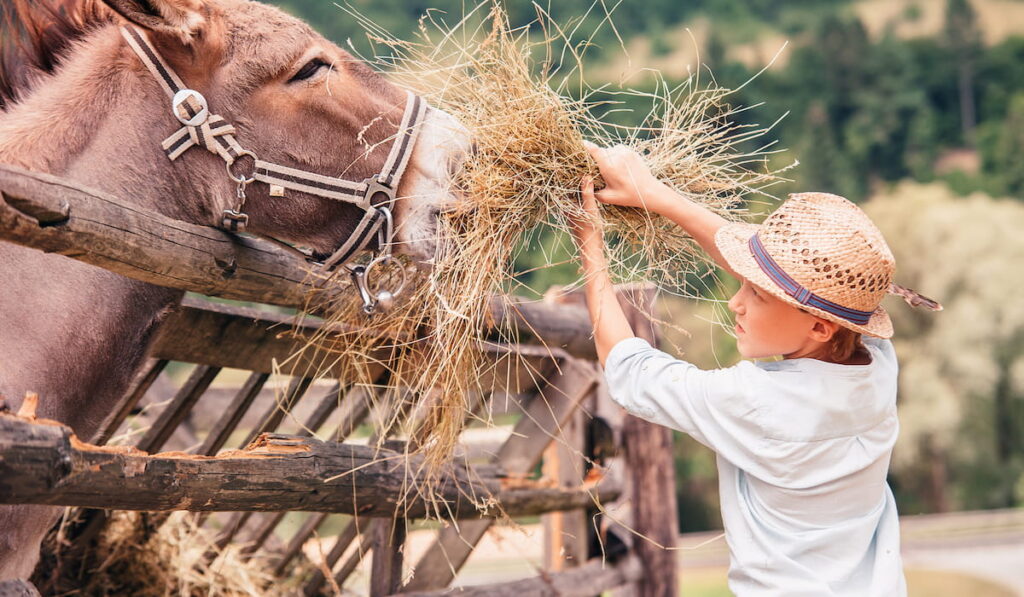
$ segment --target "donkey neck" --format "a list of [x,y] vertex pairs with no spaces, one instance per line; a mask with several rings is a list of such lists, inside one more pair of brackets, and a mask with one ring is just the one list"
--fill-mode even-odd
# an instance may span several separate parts
[[177,127],[170,110],[170,103],[158,85],[127,53],[117,27],[111,24],[92,33],[72,47],[65,61],[55,73],[42,79],[23,99],[6,113],[0,113],[0,162],[60,176],[172,217],[203,224],[210,223],[212,210],[200,205],[195,192],[188,189],[169,172],[170,164],[160,148],[160,141]]
[[[182,297],[183,291],[156,287],[68,259],[0,242],[0,278],[13,282],[0,295],[0,391],[16,397],[31,389],[51,397],[44,405],[44,414],[66,421],[87,437],[120,396],[143,357],[163,314]],[[196,193],[181,193],[153,168],[166,168],[167,160],[160,148],[161,126],[173,129],[167,99],[154,81],[147,80],[124,52],[117,27],[111,26],[95,31],[73,46],[65,62],[54,74],[41,79],[22,101],[0,115],[0,161],[41,172],[49,173],[179,219],[198,219],[197,211],[181,204]]]

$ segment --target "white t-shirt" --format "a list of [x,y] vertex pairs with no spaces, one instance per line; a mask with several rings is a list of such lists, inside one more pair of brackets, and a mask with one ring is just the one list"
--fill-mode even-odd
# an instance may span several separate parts
[[632,414],[688,434],[717,453],[722,514],[731,557],[728,586],[738,595],[822,596],[826,595],[895,596],[907,594],[900,555],[898,518],[894,499],[885,479],[898,428],[896,404],[898,366],[891,342],[863,337],[872,360],[868,365],[841,365],[808,358],[758,363],[744,361],[730,368],[705,371],[655,349],[642,339],[630,338],[617,343],[607,357],[605,372],[612,398]]

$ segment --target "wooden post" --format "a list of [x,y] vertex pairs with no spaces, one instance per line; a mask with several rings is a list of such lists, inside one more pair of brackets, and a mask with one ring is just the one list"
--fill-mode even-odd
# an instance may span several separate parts
[[[675,546],[678,527],[675,492],[672,430],[626,414],[623,421],[622,432],[628,488],[631,501],[632,528],[641,536],[633,539],[634,549],[642,564],[643,572],[636,584],[640,597],[677,597],[678,587],[675,552],[658,546],[671,547]],[[659,339],[651,319],[645,315],[654,309],[654,290],[638,288],[626,295],[631,305],[626,312],[635,334],[656,346]]]
[[380,519],[372,521],[371,538],[372,560],[371,564],[370,597],[382,597],[397,592],[401,586],[402,576],[403,550],[406,534],[407,519],[399,518],[395,519]]
[[[544,569],[548,571],[560,571],[580,565],[588,559],[587,520],[585,509],[547,513],[542,516],[545,540],[544,551]],[[579,488],[583,480],[584,461],[583,457],[584,431],[587,415],[583,410],[577,410],[565,425],[560,439],[555,441],[545,450],[542,471],[544,480],[555,482],[562,489]]]

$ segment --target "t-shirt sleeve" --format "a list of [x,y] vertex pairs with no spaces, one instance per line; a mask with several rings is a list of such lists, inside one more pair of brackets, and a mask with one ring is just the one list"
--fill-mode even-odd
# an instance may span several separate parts
[[756,389],[759,370],[747,361],[726,369],[705,370],[653,348],[642,338],[629,338],[616,343],[606,359],[605,372],[610,396],[630,413],[647,420],[687,433],[738,466],[753,466],[764,437],[759,420],[761,406]]

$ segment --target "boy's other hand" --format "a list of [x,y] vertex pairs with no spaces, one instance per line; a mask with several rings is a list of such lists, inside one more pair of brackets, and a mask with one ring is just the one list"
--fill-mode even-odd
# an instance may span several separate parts
[[604,247],[602,222],[594,190],[594,184],[592,178],[584,177],[581,186],[581,203],[584,215],[572,217],[570,221],[573,235],[585,267],[600,264],[603,260],[603,251]]
[[595,194],[597,200],[603,203],[622,206],[642,208],[657,212],[660,206],[655,203],[657,194],[654,192],[662,183],[650,172],[641,155],[634,150],[620,144],[610,148],[603,148],[584,140],[585,146],[598,165],[606,186]]

